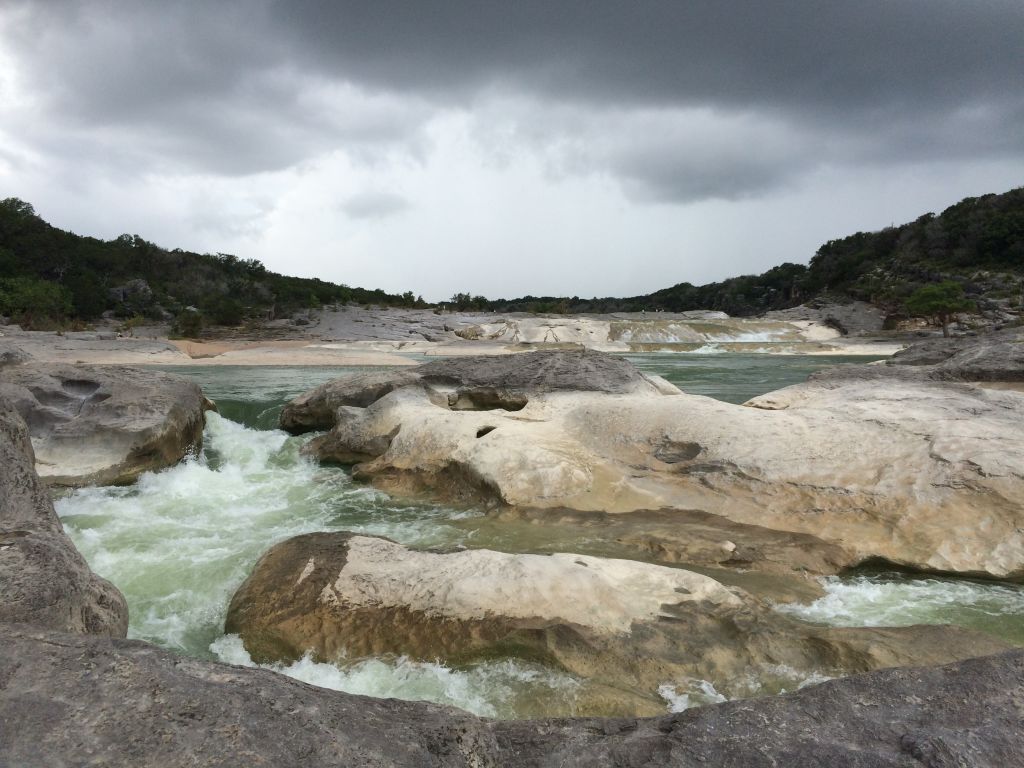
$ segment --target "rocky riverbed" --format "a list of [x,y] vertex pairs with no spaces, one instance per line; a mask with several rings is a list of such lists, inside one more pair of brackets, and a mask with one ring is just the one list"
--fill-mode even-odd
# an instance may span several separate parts
[[[880,334],[881,324],[858,306],[761,318],[733,318],[720,312],[632,313],[580,316],[482,313],[343,306],[305,312],[295,318],[265,322],[244,329],[214,328],[198,339],[168,339],[169,325],[122,328],[115,321],[91,331],[55,333],[22,330],[16,326],[0,326],[0,360],[30,359],[41,362],[166,365],[409,365],[409,356],[501,355],[545,348],[584,348],[617,353],[661,351],[740,352],[834,355],[888,355],[905,346],[904,340]],[[854,330],[846,333],[835,328],[834,314],[841,315]]]
[[[302,685],[266,671],[182,659],[142,643],[123,641],[124,604],[116,588],[94,576],[59,528],[31,443],[45,447],[48,432],[119,396],[96,372],[46,372],[58,389],[27,384],[32,366],[3,366],[2,407],[0,595],[0,760],[18,765],[201,764],[524,765],[1010,765],[1024,760],[1021,719],[1012,702],[1024,694],[1024,658],[989,636],[949,627],[843,630],[815,627],[769,609],[762,596],[679,564],[700,560],[719,569],[798,584],[879,558],[929,572],[1020,578],[1021,430],[1017,336],[1005,335],[943,357],[909,354],[895,364],[830,373],[738,406],[691,396],[614,358],[582,350],[439,362],[332,382],[297,399],[281,422],[295,431],[330,429],[307,449],[321,460],[356,464],[355,475],[396,493],[483,503],[491,508],[488,525],[583,526],[654,563],[564,552],[548,555],[469,549],[415,550],[377,537],[335,533],[288,540],[269,550],[232,601],[229,623],[260,659],[289,658],[311,650],[326,658],[344,646],[437,658],[528,656],[568,670],[591,684],[586,712],[648,714],[657,681],[686,675],[728,684],[756,665],[786,665],[838,675],[896,665],[913,667],[846,677],[788,695],[713,705],[671,717],[494,722],[433,705],[364,699]],[[179,425],[172,399],[155,396],[153,410]],[[187,408],[201,419],[206,402],[200,395]],[[145,380],[122,370],[115,377],[136,386]],[[58,390],[61,419],[48,411]]]

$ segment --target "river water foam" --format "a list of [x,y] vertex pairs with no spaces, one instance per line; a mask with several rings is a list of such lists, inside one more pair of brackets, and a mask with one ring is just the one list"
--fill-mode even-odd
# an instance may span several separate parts
[[828,577],[821,580],[827,594],[807,605],[791,604],[777,606],[777,610],[809,622],[841,626],[908,626],[918,624],[956,624],[980,630],[1014,643],[1024,644],[1024,586],[981,581],[938,578],[913,578],[897,572],[843,577]]
[[[416,547],[459,544],[466,533],[450,524],[468,513],[427,504],[404,504],[376,491],[353,483],[343,470],[317,467],[298,454],[303,440],[275,430],[253,430],[212,413],[208,416],[204,452],[197,458],[162,472],[144,474],[134,486],[83,489],[57,501],[57,510],[76,545],[97,572],[114,583],[126,594],[130,612],[129,636],[193,656],[246,665],[253,664],[237,637],[222,635],[227,603],[260,555],[274,543],[299,534],[327,530],[347,530],[385,536]],[[458,669],[400,658],[356,659],[331,665],[306,659],[271,668],[307,682],[354,693],[428,700],[456,706],[481,715],[506,717],[572,711],[579,682],[570,676],[519,660],[487,662]]]

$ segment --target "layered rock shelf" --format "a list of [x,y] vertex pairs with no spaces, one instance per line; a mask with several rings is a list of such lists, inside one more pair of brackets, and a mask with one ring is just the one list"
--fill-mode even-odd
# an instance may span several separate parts
[[554,351],[510,357],[445,360],[398,372],[333,381],[294,401],[281,416],[285,428],[330,428],[306,449],[320,461],[354,464],[354,476],[392,492],[518,508],[624,513],[642,510],[697,510],[737,524],[814,537],[833,548],[832,561],[850,563],[879,560],[927,571],[1006,578],[1024,578],[1024,398],[1020,393],[935,380],[970,376],[947,367],[936,373],[916,368],[868,366],[843,370],[752,400],[744,407],[683,393],[665,382],[646,378],[627,362],[592,352]]
[[944,662],[1007,648],[981,633],[941,626],[890,628],[822,628],[787,619],[743,591],[690,571],[631,561],[562,553],[550,555],[510,554],[480,549],[438,553],[414,551],[386,539],[338,533],[300,535],[275,546],[264,556],[230,602],[225,630],[240,634],[253,659],[264,662],[292,661],[311,651],[320,660],[393,654],[426,661],[441,659],[458,664],[504,656],[524,656],[570,672],[589,684],[577,695],[579,713],[623,715],[654,714],[664,709],[657,690],[667,680],[703,679],[729,697],[743,696],[745,681],[764,678],[769,670],[784,667],[795,677],[836,676],[889,666]]
[[258,661],[384,653],[458,662],[521,655],[561,668],[582,679],[581,713],[655,713],[657,683],[687,676],[712,681],[733,696],[729,682],[768,664],[826,676],[873,670],[777,696],[722,703],[667,716],[494,721],[437,705],[359,697],[306,685],[273,672],[183,658],[145,643],[125,640],[127,609],[120,591],[94,574],[62,531],[46,483],[128,482],[144,470],[170,465],[196,447],[207,402],[199,390],[173,377],[122,369],[31,365],[12,355],[0,368],[0,765],[205,765],[554,766],[721,765],[1006,766],[1024,763],[1024,653],[984,634],[948,627],[838,629],[813,626],[780,614],[751,592],[683,566],[694,564],[769,576],[831,573],[877,558],[922,570],[1017,578],[1024,576],[1021,394],[1017,347],[910,353],[894,365],[837,370],[737,406],[688,395],[618,359],[579,350],[448,361],[337,380],[295,400],[281,418],[292,431],[329,430],[309,443],[309,452],[324,461],[355,463],[354,475],[393,491],[489,504],[488,525],[581,526],[657,563],[572,553],[518,554],[487,549],[418,551],[379,537],[325,532],[285,540],[268,550],[232,600],[227,622]]

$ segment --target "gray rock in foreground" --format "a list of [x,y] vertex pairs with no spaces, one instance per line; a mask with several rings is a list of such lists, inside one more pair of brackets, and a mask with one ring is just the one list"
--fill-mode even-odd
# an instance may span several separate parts
[[789,695],[722,704],[652,719],[489,721],[435,705],[360,697],[313,687],[270,672],[181,658],[143,643],[54,633],[0,624],[0,764],[33,767],[133,765],[174,766],[445,766],[503,767],[708,766],[739,768],[750,766],[854,766],[876,768],[961,766],[1001,768],[1024,764],[1024,724],[1019,703],[1024,697],[1024,652],[1019,651],[930,668],[887,670],[824,683]]
[[38,626],[62,631],[107,634],[123,637],[127,631],[128,615],[125,599],[113,585],[95,575],[63,531],[48,492],[35,474],[33,452],[25,424],[9,404],[0,399],[0,621],[33,623]]
[[140,473],[171,466],[201,446],[205,410],[213,407],[196,384],[182,377],[162,372],[116,366],[81,366],[35,363],[0,367],[0,394],[8,398],[28,425],[36,455],[37,470],[43,479],[53,485],[77,486],[95,484],[121,484],[134,481]]

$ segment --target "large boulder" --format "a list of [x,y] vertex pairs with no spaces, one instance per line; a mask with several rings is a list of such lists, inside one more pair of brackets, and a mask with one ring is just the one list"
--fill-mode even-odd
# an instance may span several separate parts
[[898,353],[886,362],[892,366],[911,366],[917,368],[924,377],[935,380],[1024,383],[1024,328],[1011,328],[1001,331],[972,337],[931,339],[917,343]]
[[64,532],[47,490],[34,471],[35,461],[26,425],[10,404],[0,398],[0,622],[27,622],[43,628],[68,632],[102,634],[125,637],[129,615],[125,599],[113,585],[95,575]]
[[644,766],[759,768],[770,765],[801,766],[835,765],[868,768],[918,768],[923,765],[1001,768],[1024,763],[1024,728],[1019,703],[1024,696],[1024,652],[1019,651],[932,668],[894,669],[827,682],[788,695],[725,703],[649,719],[487,720],[431,704],[361,697],[314,687],[265,670],[240,668],[180,657],[139,642],[65,635],[0,624],[0,764],[24,766],[160,765],[169,768],[263,765],[279,768],[320,765],[434,768],[634,768]]
[[411,386],[427,387],[452,408],[459,410],[483,410],[495,408],[518,410],[525,406],[529,396],[558,391],[624,393],[675,388],[657,377],[649,378],[623,359],[582,350],[526,353],[517,355],[453,358],[434,361],[409,369],[360,373],[330,381],[296,398],[285,406],[280,417],[281,428],[294,433],[331,428],[337,423],[337,409],[344,407],[365,408],[396,389]]
[[[225,631],[239,634],[251,656],[261,662],[295,660],[312,651],[319,660],[387,654],[458,663],[499,656],[524,656],[570,671],[594,687],[579,694],[579,711],[619,714],[655,713],[664,703],[657,694],[660,686],[678,680],[706,680],[731,697],[749,693],[748,680],[767,677],[784,667],[796,680],[911,663],[937,663],[1003,649],[1003,644],[980,634],[951,627],[917,627],[893,629],[841,629],[810,626],[773,612],[746,593],[691,571],[639,562],[562,553],[548,555],[510,554],[488,550],[466,550],[444,553],[413,551],[387,539],[340,533],[317,533],[296,537],[276,545],[263,556],[229,605]],[[608,688],[620,692],[609,703]]]
[[214,407],[197,385],[183,377],[156,371],[115,366],[77,366],[35,363],[0,367],[0,395],[11,401],[29,426],[39,474],[48,484],[68,486],[132,483],[141,473],[170,466],[201,449],[205,411]]
[[[752,400],[745,407],[664,390],[644,380],[623,392],[587,391],[587,376],[580,375],[577,392],[520,390],[527,404],[515,410],[500,405],[466,411],[453,406],[452,395],[466,385],[450,379],[443,387],[424,381],[396,388],[366,408],[347,406],[335,410],[335,428],[306,447],[319,460],[356,464],[353,475],[390,491],[517,507],[618,513],[657,509],[699,510],[743,524],[814,536],[851,554],[851,562],[878,559],[923,570],[1024,579],[1024,414],[1024,398],[1020,393],[933,381],[913,370],[864,365],[841,377],[824,377]],[[510,369],[519,358],[504,358]],[[535,353],[553,358],[567,353]]]

